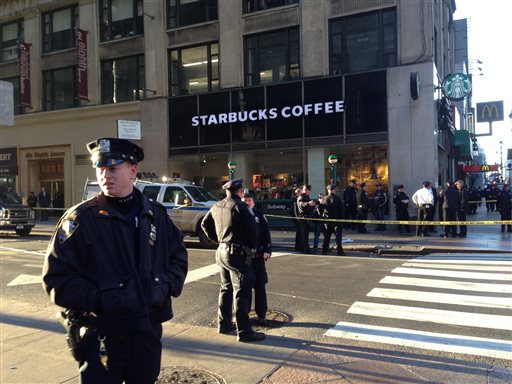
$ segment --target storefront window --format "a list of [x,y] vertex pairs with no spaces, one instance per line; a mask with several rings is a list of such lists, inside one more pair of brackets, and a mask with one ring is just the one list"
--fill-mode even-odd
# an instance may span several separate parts
[[103,103],[105,104],[139,100],[144,97],[145,80],[144,73],[144,55],[131,57],[102,62],[102,69]]
[[75,29],[78,25],[78,6],[73,6],[71,7],[46,13],[43,16],[43,46],[44,52],[49,52],[71,48],[76,46]]
[[45,111],[71,108],[79,106],[77,91],[77,84],[76,67],[65,68],[43,72],[44,96],[44,107]]
[[102,41],[106,41],[114,39],[139,35],[143,33],[143,0],[101,0],[100,4],[101,18],[102,22],[101,27],[101,33]]
[[291,4],[297,4],[300,0],[244,0],[243,12],[248,13],[260,11]]
[[218,16],[218,0],[167,0],[168,28],[172,28],[181,27],[213,20],[217,20]]
[[359,14],[330,22],[330,74],[338,74],[363,71],[388,67],[396,65],[397,46],[396,39],[396,9],[389,9],[361,15]]
[[0,62],[5,62],[18,59],[19,55],[19,44],[23,42],[24,35],[23,22],[21,21],[16,21],[14,22],[8,23],[0,25],[0,49],[1,53],[0,58]]

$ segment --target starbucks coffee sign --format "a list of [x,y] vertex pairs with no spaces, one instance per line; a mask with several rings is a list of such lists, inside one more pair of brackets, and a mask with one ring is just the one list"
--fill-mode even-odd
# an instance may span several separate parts
[[471,82],[469,78],[466,74],[460,73],[453,74],[448,74],[443,81],[441,86],[443,94],[451,101],[460,101],[464,99],[472,90],[472,86]]

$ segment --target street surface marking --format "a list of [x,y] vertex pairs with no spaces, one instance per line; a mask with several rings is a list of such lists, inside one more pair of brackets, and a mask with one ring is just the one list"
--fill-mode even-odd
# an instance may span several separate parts
[[35,275],[21,274],[9,283],[6,285],[9,286],[25,285],[32,284],[41,283],[42,281],[42,276],[40,275]]
[[443,334],[404,329],[369,325],[345,322],[340,322],[334,327],[327,331],[324,335],[346,339],[397,345],[406,347],[439,351],[445,352],[460,353],[501,359],[512,360],[512,342],[509,340],[504,340],[473,337],[451,334]]
[[40,264],[23,264],[20,266],[25,267],[33,268],[42,269],[43,265],[42,263]]
[[385,284],[402,285],[407,285],[433,288],[459,290],[482,292],[505,293],[512,294],[512,285],[508,284],[477,283],[472,282],[454,281],[434,279],[429,279],[393,276],[385,276],[379,283]]
[[461,259],[450,259],[452,258],[444,259],[446,258],[440,259],[435,258],[431,259],[426,259],[420,258],[417,260],[413,260],[409,262],[414,263],[429,263],[444,264],[442,263],[449,264],[469,264],[477,266],[480,265],[495,265],[512,266],[512,260],[508,259],[499,259],[487,260],[477,259],[473,260]]
[[375,288],[366,296],[373,297],[402,300],[409,300],[417,302],[426,302],[459,305],[483,307],[510,309],[512,308],[512,297],[501,297],[481,296],[441,293],[422,291],[417,291]]
[[31,254],[36,255],[45,256],[45,252],[31,251],[14,248],[7,247],[3,246],[0,246],[0,249],[20,253]]
[[393,270],[392,273],[407,274],[420,275],[424,275],[442,277],[465,278],[469,279],[486,280],[493,280],[512,281],[512,274],[485,273],[471,272],[467,272],[447,271],[431,269],[411,268],[406,268],[398,267]]
[[472,265],[450,264],[435,264],[413,263],[405,263],[401,266],[407,267],[426,268],[445,269],[468,270],[492,271],[499,272],[508,272],[512,273],[512,265]]
[[429,308],[413,307],[374,303],[364,302],[355,302],[349,309],[347,313],[360,315],[416,321],[425,321],[442,324],[458,325],[471,327],[488,328],[512,331],[512,316],[492,315],[457,311],[441,310]]

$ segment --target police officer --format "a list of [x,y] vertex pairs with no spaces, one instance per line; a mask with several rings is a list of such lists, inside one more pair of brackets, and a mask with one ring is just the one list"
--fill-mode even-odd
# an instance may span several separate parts
[[[457,220],[460,222],[466,222],[466,215],[468,211],[469,207],[469,196],[468,191],[464,184],[463,180],[457,180],[455,185],[459,194],[459,204],[457,212]],[[459,230],[458,237],[467,237],[467,225],[459,224]]]
[[[459,194],[457,190],[451,182],[446,182],[446,188],[444,192],[443,207],[443,217],[444,221],[457,221],[457,212],[459,208]],[[457,237],[457,225],[445,225],[444,234],[441,234],[441,237],[447,238],[451,235],[453,238]]]
[[[376,191],[374,199],[374,214],[376,220],[384,220],[385,209],[388,199],[386,192],[382,189],[382,184],[378,182],[376,185],[377,190]],[[377,224],[376,231],[385,231],[385,224]]]
[[[357,218],[357,213],[356,194],[358,190],[356,186],[357,180],[351,179],[349,185],[345,189],[342,196],[345,206],[344,217],[345,219],[354,220]],[[344,228],[356,229],[356,223],[346,223]]]
[[138,169],[138,164],[145,157],[142,148],[127,140],[112,138],[101,138],[87,145],[101,190],[101,194],[67,210],[59,221],[50,243],[43,267],[43,286],[55,304],[74,311],[88,313],[89,328],[81,343],[83,348],[79,363],[80,383],[154,383],[160,372],[162,323],[172,318],[171,297],[180,296],[188,269],[188,257],[182,234],[172,222],[162,205],[146,197],[133,185]]
[[266,290],[265,286],[268,282],[268,277],[266,269],[266,262],[270,261],[271,253],[271,236],[267,220],[261,211],[255,208],[254,196],[252,191],[245,189],[243,198],[242,200],[248,205],[249,209],[254,215],[258,229],[258,238],[256,254],[251,260],[251,266],[253,270],[255,279],[254,284],[254,306],[258,319],[259,325],[268,325],[266,318],[267,308],[268,310]]
[[[327,186],[327,190],[328,194],[322,199],[321,204],[323,211],[323,217],[328,219],[339,220],[343,218],[343,203],[340,197],[336,193],[336,185],[332,184]],[[333,232],[335,233],[335,237],[337,248],[337,255],[345,255],[342,246],[342,223],[334,221],[327,221],[325,225],[326,230],[324,236],[324,240],[322,248],[322,254],[326,254],[330,249],[330,239]]]
[[[368,205],[369,201],[368,199],[368,195],[365,189],[366,184],[361,182],[360,189],[356,191],[355,200],[356,198],[357,218],[359,220],[367,220],[368,212]],[[358,233],[369,233],[366,229],[366,225],[363,221],[362,223],[357,223]]]
[[[412,201],[415,203],[418,208],[418,221],[432,221],[435,212],[434,203],[434,198],[431,187],[432,182],[428,181],[423,181],[423,187],[415,192],[412,197]],[[429,231],[428,225],[424,225],[418,224],[416,228],[416,236],[422,236],[426,237],[430,236]]]
[[297,206],[299,214],[300,219],[298,224],[300,233],[301,247],[304,253],[308,254],[311,253],[311,249],[309,245],[309,226],[310,224],[308,219],[312,218],[317,205],[314,200],[310,200],[311,185],[303,185],[302,192],[297,199]]
[[[396,219],[399,221],[409,221],[410,219],[408,210],[410,201],[408,196],[405,192],[404,185],[397,185],[397,193],[394,194],[393,199],[393,203],[395,204],[396,214]],[[409,225],[398,224],[397,227],[398,231],[401,232],[403,231],[402,226],[408,234],[410,232]]]
[[[497,208],[500,212],[501,216],[501,220],[512,220],[512,193],[510,190],[510,185],[507,183],[505,183],[502,190],[499,195],[497,201]],[[512,232],[512,225],[507,223],[507,232]],[[505,231],[505,224],[501,224],[501,232],[504,233]]]
[[254,279],[254,274],[250,264],[256,250],[258,239],[256,222],[247,205],[241,200],[244,192],[242,179],[233,179],[223,185],[222,189],[226,191],[226,198],[216,203],[208,212],[203,219],[201,226],[204,233],[212,241],[218,244],[216,255],[216,261],[220,268],[221,284],[219,293],[218,328],[218,333],[227,334],[234,330],[232,320],[233,298],[235,298],[235,312],[237,335],[237,340],[241,342],[259,341],[265,339],[265,334],[252,330],[249,320]]

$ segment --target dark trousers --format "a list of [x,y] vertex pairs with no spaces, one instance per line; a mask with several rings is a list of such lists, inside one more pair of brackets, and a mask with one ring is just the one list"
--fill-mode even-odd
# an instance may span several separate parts
[[[399,221],[409,221],[410,219],[409,214],[407,210],[397,210],[396,213],[396,219]],[[405,225],[399,224],[397,226],[398,231],[402,232],[402,230],[404,230],[409,233],[410,233],[410,230],[409,225],[403,224]]]
[[295,251],[303,251],[303,247],[301,234],[301,230],[299,224],[299,220],[295,219],[292,219],[293,222],[295,227],[295,248],[294,246]]
[[[428,208],[421,206],[418,209],[418,221],[432,221],[434,214],[434,208],[432,204],[429,208]],[[417,225],[416,231],[416,235],[418,236],[422,234],[424,235],[428,235],[429,229],[429,225]]]
[[325,253],[329,250],[330,246],[330,239],[333,232],[335,233],[335,238],[338,252],[342,252],[342,223],[327,223],[325,226],[325,231],[323,244],[322,248],[322,252]]
[[309,221],[304,219],[300,219],[298,224],[299,228],[299,246],[301,251],[308,253],[311,251],[309,244]]
[[261,254],[251,260],[251,266],[253,270],[254,274],[254,305],[255,311],[258,317],[264,319],[268,308],[267,301],[266,289],[266,285],[268,282],[268,276],[266,270],[265,261]]
[[[357,209],[355,205],[348,205],[347,207],[346,205],[345,215],[345,219],[354,220],[358,219],[357,218]],[[357,223],[349,222],[344,224],[344,228],[356,229],[357,225]]]
[[[368,210],[366,209],[358,209],[357,212],[357,220],[367,220],[368,212]],[[366,224],[364,223],[357,223],[357,228],[359,233],[366,233]]]
[[101,364],[99,356],[99,342],[95,334],[91,335],[87,353],[86,361],[82,363],[79,369],[79,378],[81,384],[122,384],[155,383],[160,371],[162,345],[161,344],[162,328],[161,324],[154,324],[152,332],[143,332],[131,333],[120,336],[106,336],[105,343],[108,359],[108,370]]
[[[377,220],[384,220],[384,207],[376,207],[374,213],[376,221]],[[377,224],[376,230],[385,230],[385,225],[383,224]]]
[[[508,209],[504,208],[506,209],[501,209],[500,212],[501,220],[512,220],[512,213],[511,209]],[[505,230],[505,226],[507,226],[507,230],[508,232],[512,232],[512,225],[510,224],[506,224],[508,225],[503,224],[502,226],[501,224],[501,231],[504,232]]]
[[220,268],[221,284],[219,294],[219,304],[218,317],[219,327],[226,329],[231,327],[232,321],[233,299],[235,302],[235,315],[237,330],[238,334],[245,333],[249,333],[252,331],[249,320],[249,315],[252,297],[252,291],[254,280],[254,274],[250,265],[246,263],[244,254],[234,254],[223,248],[219,247],[216,252],[216,261]]
[[[466,221],[466,213],[465,209],[460,209],[458,210],[457,211],[457,220],[462,222]],[[459,235],[464,236],[468,235],[467,234],[467,225],[459,225]]]
[[316,220],[313,222],[314,228],[314,247],[318,247],[319,243],[319,239],[321,232],[325,237],[325,227],[323,222],[318,220]]
[[[457,220],[456,213],[456,208],[443,208],[443,217],[444,221],[455,221]],[[455,225],[445,225],[444,232],[446,236],[452,235],[452,237],[456,237],[457,231],[457,226]]]

